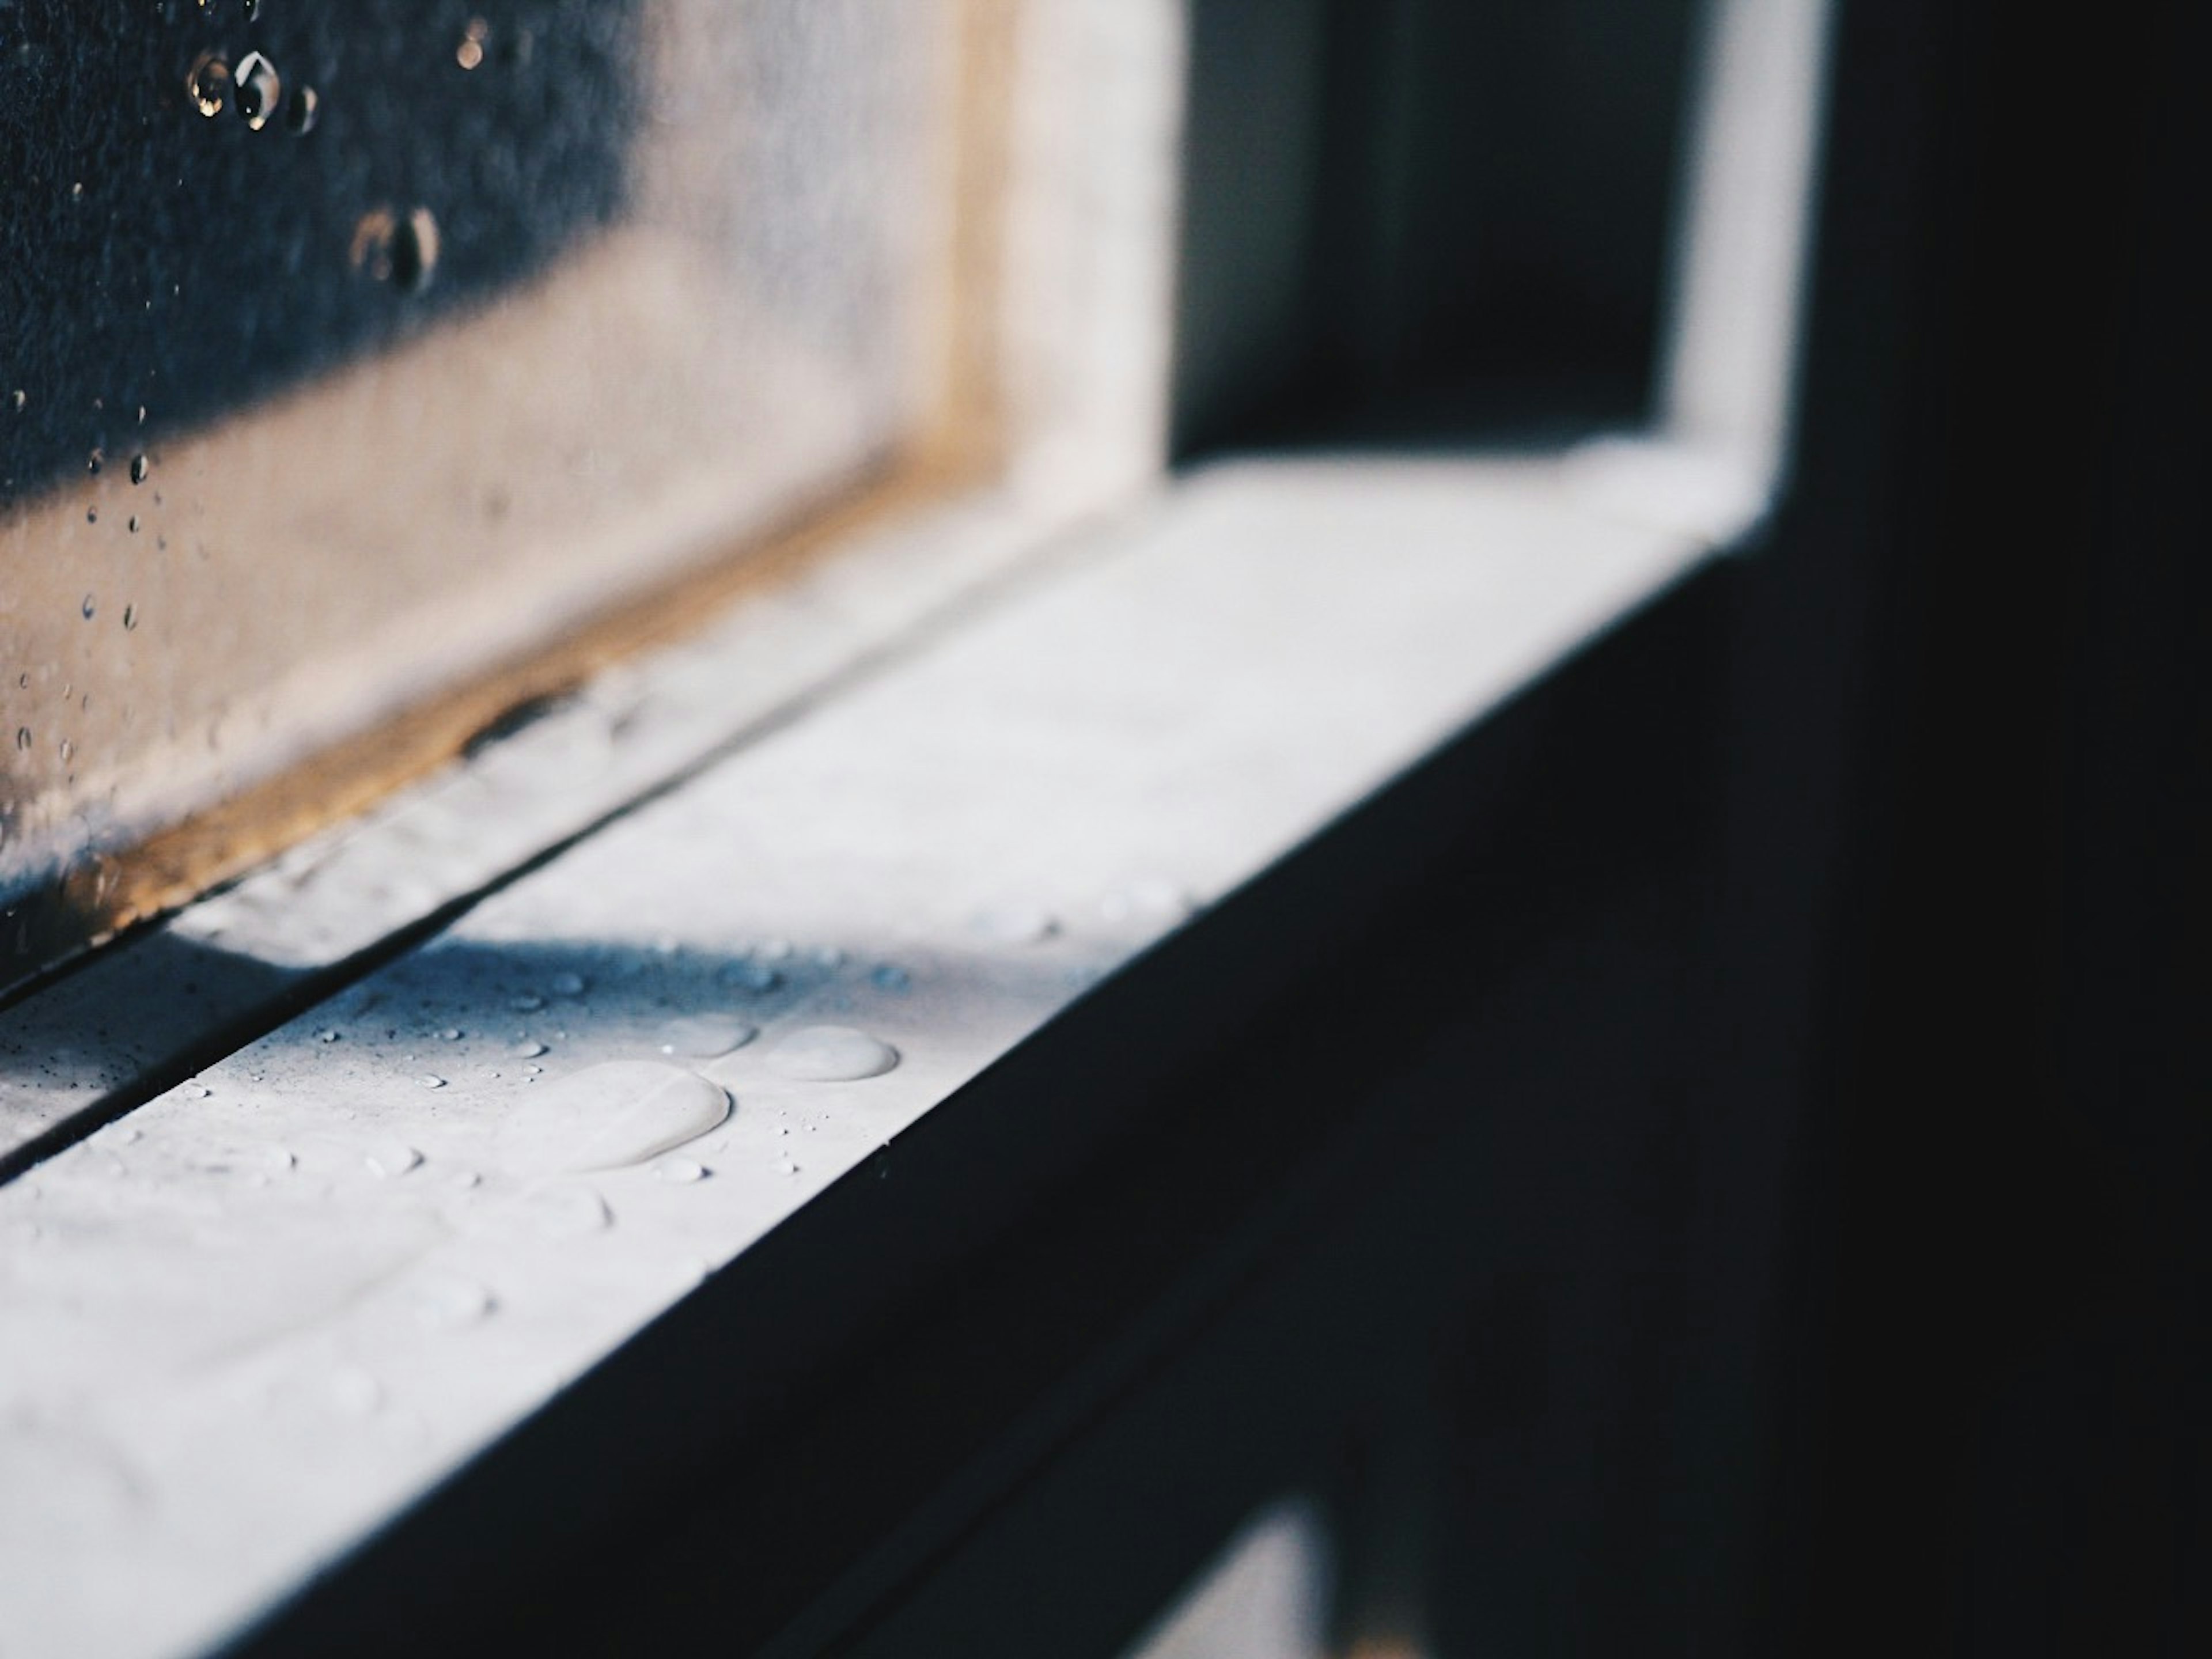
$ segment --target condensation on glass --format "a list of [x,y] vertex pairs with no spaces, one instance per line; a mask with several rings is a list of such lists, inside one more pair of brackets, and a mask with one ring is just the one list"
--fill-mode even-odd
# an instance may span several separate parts
[[107,0],[0,9],[0,985],[70,944],[56,911],[112,926],[118,854],[164,828],[798,518],[937,455],[959,376],[951,274],[960,240],[963,86],[974,0],[358,0],[342,7],[288,0]]

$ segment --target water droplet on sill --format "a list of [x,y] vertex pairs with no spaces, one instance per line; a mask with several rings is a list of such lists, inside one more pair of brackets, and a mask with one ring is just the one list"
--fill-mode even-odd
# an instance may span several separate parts
[[381,1143],[370,1148],[365,1157],[365,1163],[371,1172],[382,1178],[397,1179],[420,1166],[423,1161],[422,1154],[413,1147],[395,1141]]
[[757,1027],[743,1021],[718,1015],[684,1016],[667,1021],[659,1029],[657,1045],[662,1054],[688,1058],[708,1059],[728,1054],[750,1042],[757,1034]]
[[464,1328],[487,1319],[496,1309],[496,1301],[488,1287],[469,1279],[434,1275],[413,1286],[408,1298],[417,1322],[427,1329],[448,1331]]
[[704,1179],[710,1172],[703,1166],[693,1160],[667,1158],[654,1166],[654,1173],[663,1181],[676,1184],[691,1184]]
[[1190,894],[1164,878],[1149,877],[1130,880],[1111,890],[1100,899],[1098,907],[1102,918],[1112,923],[1136,918],[1178,921],[1192,914],[1197,907]]
[[508,1051],[517,1058],[531,1059],[544,1055],[548,1052],[547,1044],[533,1040],[526,1039],[514,1042]]
[[1054,915],[1039,907],[1018,904],[991,907],[977,913],[970,921],[971,932],[992,944],[1009,945],[1029,945],[1042,943],[1059,932],[1059,924]]
[[435,1074],[425,1073],[417,1077],[416,1080],[419,1085],[426,1089],[434,1090],[442,1089],[447,1086],[447,1079]]
[[855,1081],[879,1075],[894,1068],[901,1058],[895,1048],[866,1033],[848,1026],[818,1025],[802,1028],[782,1038],[770,1052],[767,1061],[770,1068],[784,1077],[807,1081]]
[[517,1162],[534,1169],[585,1172],[643,1163],[708,1132],[727,1119],[732,1105],[724,1089],[687,1069],[655,1061],[610,1061],[585,1068],[532,1093],[513,1118]]

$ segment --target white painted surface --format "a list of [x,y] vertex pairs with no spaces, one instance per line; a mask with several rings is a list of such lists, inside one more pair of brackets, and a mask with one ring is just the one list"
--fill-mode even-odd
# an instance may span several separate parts
[[1658,434],[1667,447],[1694,458],[1689,465],[1705,472],[1733,471],[1749,482],[1762,508],[1780,489],[1787,457],[1800,325],[1814,216],[1814,188],[1820,147],[1831,6],[1828,0],[1708,0],[1688,172],[1676,218],[1673,304]]
[[1322,1659],[1328,1650],[1327,1622],[1334,1565],[1328,1531],[1317,1508],[1300,1499],[1273,1504],[1246,1524],[1155,1626],[1124,1656],[1124,1659]]
[[[479,1449],[1182,917],[1255,872],[1703,555],[1698,542],[1591,511],[1551,463],[1304,464],[1230,467],[1195,478],[1140,522],[903,661],[772,730],[489,899],[451,931],[0,1191],[0,1653],[173,1654],[219,1638]],[[532,1100],[591,1066],[640,1060],[687,1067],[735,1099],[729,1120],[677,1147],[656,1131],[639,1163],[569,1174],[540,1154]],[[891,1070],[818,1082],[775,1062],[795,1030],[852,1027],[896,1051]],[[664,1054],[667,1022],[687,1016],[757,1025],[758,1036],[713,1059]],[[283,948],[286,927],[317,927],[313,884],[213,943]],[[501,809],[495,776],[462,780],[489,834]],[[404,877],[406,843],[362,850]],[[608,1108],[665,1115],[615,1089]]]

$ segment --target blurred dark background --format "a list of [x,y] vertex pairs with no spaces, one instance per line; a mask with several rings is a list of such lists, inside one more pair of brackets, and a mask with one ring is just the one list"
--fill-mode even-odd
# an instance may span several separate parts
[[[2203,471],[2203,15],[2172,8],[2035,27],[2012,9],[1844,3],[1836,31],[1792,486],[1757,551],[1702,572],[1079,1006],[745,1257],[258,1635],[258,1652],[534,1643],[555,1650],[1113,1654],[1255,1510],[1285,1492],[1313,1496],[1339,1541],[1338,1644],[1458,1654],[2202,1653],[2212,1646],[2207,1516],[2208,966],[2212,931]],[[1177,413],[1183,454],[1282,443],[1545,441],[1635,419],[1650,404],[1694,18],[1634,0],[1198,0]]]
[[1541,442],[1638,421],[1650,398],[1662,330],[1673,191],[1683,163],[1700,9],[1691,0],[1284,0],[1261,6],[1218,1],[1193,9],[1186,153],[1188,191],[1179,281],[1175,443],[1180,451],[1313,441],[1447,445]]

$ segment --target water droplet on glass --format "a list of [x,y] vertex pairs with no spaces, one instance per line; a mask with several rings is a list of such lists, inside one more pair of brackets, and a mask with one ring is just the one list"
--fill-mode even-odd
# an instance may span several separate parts
[[33,732],[27,726],[19,726],[15,738],[16,746],[19,750],[27,751],[32,748],[34,741]]
[[101,471],[104,463],[104,452],[100,449],[95,447],[88,453],[87,464],[87,472],[92,476],[98,476]]
[[465,1033],[459,1027],[448,1027],[441,1030],[438,1034],[441,1041],[453,1042],[460,1040]]
[[692,1058],[713,1058],[729,1053],[750,1042],[757,1034],[757,1027],[743,1021],[724,1016],[702,1015],[672,1018],[660,1026],[657,1045],[662,1054]]
[[981,938],[998,945],[1024,945],[1041,943],[1058,932],[1058,921],[1048,912],[1036,906],[1018,904],[988,908],[976,914],[971,921],[971,930]]
[[202,116],[211,118],[220,114],[230,97],[233,83],[232,71],[227,60],[216,52],[202,52],[191,67],[186,82],[186,94]]
[[18,389],[12,393],[12,403],[15,410],[20,413],[25,407],[27,400],[25,390]]
[[[128,631],[135,629],[137,618],[135,608],[135,604],[126,604],[122,617],[123,627]],[[135,529],[135,520],[132,526]]]
[[375,1175],[386,1179],[397,1178],[420,1166],[423,1160],[421,1153],[411,1146],[394,1141],[380,1143],[371,1147],[365,1155],[366,1166]]
[[243,0],[243,15],[246,21],[251,22],[258,21],[263,0]]
[[573,972],[563,972],[554,975],[548,982],[548,989],[551,994],[560,997],[577,997],[582,995],[586,988],[586,982],[581,975]]
[[484,19],[478,17],[469,20],[456,52],[456,61],[464,71],[472,70],[480,65],[484,57],[484,42],[489,32]]
[[87,592],[81,604],[81,614],[85,620],[91,620],[95,613],[95,595]]
[[419,1085],[426,1089],[435,1090],[447,1087],[447,1079],[434,1074],[425,1073],[419,1076],[416,1079]]
[[547,1045],[536,1040],[526,1039],[514,1042],[508,1051],[518,1058],[531,1059],[544,1055],[548,1052]]
[[138,532],[141,527],[141,522],[139,517],[133,515],[127,520],[127,528],[130,532],[134,534]]
[[363,216],[357,224],[349,250],[352,263],[378,282],[391,282],[404,291],[416,291],[427,285],[435,268],[441,243],[435,219],[428,209],[417,207],[400,219],[387,209],[376,209]]
[[286,100],[284,112],[284,124],[293,134],[304,135],[313,131],[319,118],[319,96],[313,87],[302,85],[295,88]]
[[890,992],[902,992],[908,988],[911,982],[909,975],[904,969],[896,964],[884,963],[875,968],[871,975],[872,982],[878,988]]
[[64,737],[58,744],[58,758],[66,764],[72,757],[74,750],[72,740]]
[[654,1166],[654,1172],[661,1180],[676,1184],[691,1184],[704,1179],[709,1172],[706,1168],[695,1161],[679,1158],[665,1158]]
[[252,131],[261,131],[278,108],[282,97],[282,81],[272,62],[260,52],[252,52],[239,62],[233,74],[236,110]]
[[517,1163],[534,1170],[580,1172],[642,1163],[711,1130],[727,1119],[732,1103],[724,1089],[686,1069],[654,1061],[613,1061],[585,1068],[529,1094],[510,1118]]
[[462,1190],[472,1190],[481,1184],[482,1176],[475,1170],[464,1170],[454,1177],[454,1186]]
[[853,1081],[877,1076],[891,1070],[900,1060],[896,1049],[854,1028],[834,1025],[801,1027],[780,1041],[769,1053],[767,1064],[781,1076],[808,1081]]

